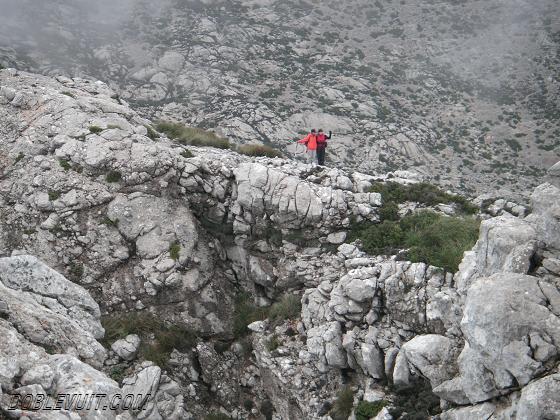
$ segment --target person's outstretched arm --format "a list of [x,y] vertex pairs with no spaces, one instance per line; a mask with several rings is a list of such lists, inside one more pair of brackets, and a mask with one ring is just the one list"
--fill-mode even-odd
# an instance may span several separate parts
[[332,131],[329,131],[329,135],[327,136],[325,137],[330,140],[332,136]]

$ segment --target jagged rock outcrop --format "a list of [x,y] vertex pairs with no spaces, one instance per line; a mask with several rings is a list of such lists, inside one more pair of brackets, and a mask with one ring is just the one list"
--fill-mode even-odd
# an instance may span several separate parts
[[[150,122],[139,117],[103,83],[61,78],[56,80],[11,70],[0,70],[0,156],[3,167],[0,182],[0,253],[9,257],[0,259],[0,326],[6,339],[0,343],[1,408],[5,409],[9,395],[104,390],[109,396],[129,392],[149,393],[138,412],[108,412],[103,418],[197,418],[210,407],[240,418],[275,412],[281,419],[326,417],[339,392],[349,382],[357,389],[354,399],[393,401],[385,382],[404,388],[427,382],[448,409],[442,418],[458,418],[493,413],[521,418],[529,412],[556,413],[556,382],[560,337],[559,188],[547,182],[534,190],[530,215],[517,211],[485,220],[476,246],[466,254],[457,274],[394,257],[366,255],[357,244],[343,243],[353,221],[379,221],[380,194],[367,192],[377,177],[325,168],[314,169],[285,159],[252,158],[230,151],[184,146],[162,137],[154,140],[147,136]],[[154,314],[163,324],[187,328],[198,336],[192,349],[173,349],[164,368],[143,360],[141,346],[157,341],[154,330],[146,337],[128,335],[106,350],[97,340],[103,337],[100,314],[131,311]],[[286,293],[301,295],[301,320],[251,324],[252,338],[233,336],[237,292],[249,293],[256,305],[267,306]],[[534,399],[540,391],[551,401],[544,408]],[[403,172],[392,177],[401,182],[416,182]],[[248,341],[252,341],[254,360],[247,356]],[[111,372],[120,382],[109,379],[104,372]]]

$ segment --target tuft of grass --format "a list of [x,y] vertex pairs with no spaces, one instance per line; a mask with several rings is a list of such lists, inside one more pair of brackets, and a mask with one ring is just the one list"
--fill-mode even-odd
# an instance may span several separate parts
[[14,163],[16,164],[22,160],[25,156],[23,152],[19,152],[19,153],[15,159]]
[[358,403],[355,412],[356,420],[368,420],[375,417],[386,405],[387,407],[387,402],[382,400],[375,402],[368,402],[363,400]]
[[50,201],[54,201],[60,198],[61,196],[61,192],[59,191],[51,190],[48,192],[48,196]]
[[236,298],[234,303],[233,324],[233,334],[236,339],[242,338],[248,334],[247,326],[253,322],[266,319],[268,315],[268,308],[258,307],[253,303],[250,295],[246,293],[240,293]]
[[75,98],[75,95],[71,92],[68,91],[67,91],[60,92],[64,95],[72,98]]
[[282,321],[288,319],[296,319],[300,317],[301,309],[301,299],[297,295],[287,294],[282,297],[279,301],[274,303],[270,308],[268,312],[268,318],[272,321]]
[[272,147],[264,145],[249,144],[240,146],[237,150],[240,154],[251,156],[260,156],[272,158],[278,157],[282,157],[282,153],[276,149]]
[[170,257],[175,261],[179,259],[180,254],[181,246],[179,242],[174,242],[174,243],[170,245],[169,249]]
[[104,129],[98,126],[92,125],[94,126],[90,126],[89,129],[90,133],[94,134],[98,134],[102,132],[103,130]]
[[101,221],[101,223],[107,226],[110,226],[117,227],[119,223],[119,219],[115,219],[114,221],[107,216],[105,216]]
[[189,151],[190,150],[185,149],[181,152],[181,156],[185,158],[191,158],[195,156]]
[[351,413],[353,407],[353,403],[354,393],[352,389],[348,387],[346,387],[338,393],[337,398],[329,414],[333,420],[347,420]]
[[60,158],[58,161],[59,161],[59,165],[66,171],[70,170],[72,167],[69,161],[70,160]]
[[158,132],[155,130],[150,126],[146,125],[145,127],[147,130],[147,137],[154,141],[156,141],[160,137]]
[[450,272],[456,272],[464,252],[472,248],[478,238],[479,221],[471,217],[449,217],[440,215],[430,211],[422,211],[405,217],[399,221],[384,221],[379,224],[367,223],[354,224],[351,228],[349,240],[361,239],[365,252],[372,254],[391,254],[403,249],[408,249],[407,258],[413,262],[421,262],[442,268]]
[[156,126],[157,130],[165,134],[170,138],[182,144],[186,144],[196,146],[202,146],[213,147],[221,149],[230,149],[230,144],[227,139],[217,136],[215,133],[198,128],[188,127],[178,123],[166,122],[159,122]]
[[438,204],[456,204],[458,208],[459,212],[466,214],[476,214],[479,209],[468,201],[466,198],[459,195],[448,194],[436,186],[428,183],[420,183],[407,185],[403,185],[395,182],[388,182],[384,183],[378,182],[373,185],[370,190],[372,192],[379,192],[382,196],[384,206],[391,206],[390,210],[394,210],[395,205],[409,201],[416,202],[430,206],[434,206]]
[[275,333],[271,337],[266,340],[265,345],[266,349],[270,352],[274,351],[275,350],[279,347],[281,346],[281,341]]
[[106,174],[106,181],[109,183],[115,183],[120,182],[122,178],[122,174],[118,171],[114,170],[111,170],[110,172]]

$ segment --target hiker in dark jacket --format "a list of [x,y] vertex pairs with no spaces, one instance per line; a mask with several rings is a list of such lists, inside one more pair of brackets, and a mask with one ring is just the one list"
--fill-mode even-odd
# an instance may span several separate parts
[[318,130],[317,139],[317,155],[318,165],[323,166],[324,166],[326,148],[327,146],[327,140],[330,140],[332,136],[332,131],[329,131],[329,135],[328,136],[323,132],[323,128]]

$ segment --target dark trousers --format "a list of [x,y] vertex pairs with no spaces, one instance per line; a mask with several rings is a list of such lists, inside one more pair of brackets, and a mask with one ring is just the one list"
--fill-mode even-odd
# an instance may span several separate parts
[[326,148],[322,147],[318,147],[317,150],[317,156],[318,164],[322,166],[324,166],[325,156]]

